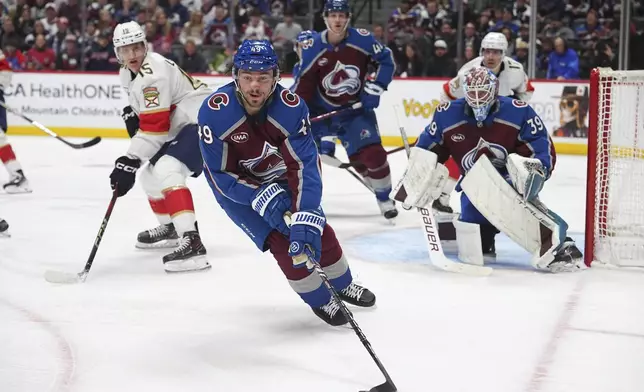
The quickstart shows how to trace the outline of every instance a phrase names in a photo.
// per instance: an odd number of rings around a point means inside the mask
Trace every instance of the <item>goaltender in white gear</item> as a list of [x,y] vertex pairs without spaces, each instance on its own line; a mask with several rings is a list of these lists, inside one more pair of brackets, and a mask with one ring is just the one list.
[[205,249],[198,234],[192,196],[186,185],[187,176],[200,175],[202,164],[198,141],[197,113],[202,103],[213,91],[205,84],[191,77],[177,65],[159,54],[148,51],[144,31],[137,22],[126,22],[118,25],[115,29],[113,39],[116,55],[122,66],[119,72],[121,84],[127,93],[131,111],[138,119],[138,130],[133,136],[123,162],[150,162],[140,173],[139,179],[148,197],[150,205],[161,226],[139,233],[137,247],[178,247],[163,258],[165,271],[174,272],[208,269],[210,265],[205,258]]

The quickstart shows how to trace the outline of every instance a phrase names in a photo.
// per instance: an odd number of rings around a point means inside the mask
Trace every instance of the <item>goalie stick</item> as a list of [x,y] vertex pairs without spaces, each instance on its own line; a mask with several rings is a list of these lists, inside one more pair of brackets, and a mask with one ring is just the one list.
[[73,273],[50,270],[46,271],[44,276],[47,281],[51,283],[69,284],[80,283],[84,282],[90,270],[109,220],[118,196],[116,188],[114,189],[113,194],[106,213],[104,217],[93,245],[91,252],[84,268],[80,273]]
[[101,141],[101,137],[96,137],[86,142],[82,143],[73,143],[68,141],[61,137],[57,134],[38,122],[20,113],[6,105],[5,103],[0,101],[0,106],[4,107],[7,111],[15,115],[20,117],[42,131],[55,138],[62,142],[68,146],[75,149],[81,149],[93,146],[97,144]]
[[[314,271],[318,274],[327,290],[339,305],[340,310],[348,320],[351,327],[358,337],[363,345],[370,355],[385,378],[385,383],[376,386],[367,391],[358,391],[361,392],[397,392],[396,387],[384,366],[376,354],[367,338],[355,320],[352,314],[348,309],[331,283],[328,277],[318,261],[307,255],[313,266]],[[287,212],[283,217],[285,224],[290,227],[292,222],[290,212]]]
[[[438,229],[438,225],[431,209],[430,203],[428,203],[429,208],[417,208],[421,218],[421,222],[427,245],[431,263],[436,267],[445,271],[459,273],[476,276],[487,276],[491,274],[493,269],[489,267],[473,265],[460,262],[456,262],[447,258],[444,253],[441,242]],[[411,152],[411,148],[408,141],[406,132],[398,116],[398,110],[394,107],[405,150],[409,158]]]

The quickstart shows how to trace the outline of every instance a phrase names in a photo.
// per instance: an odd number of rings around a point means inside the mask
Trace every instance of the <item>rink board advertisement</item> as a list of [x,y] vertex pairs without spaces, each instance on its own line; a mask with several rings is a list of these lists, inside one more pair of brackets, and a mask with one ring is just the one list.
[[[120,115],[123,107],[127,105],[127,98],[116,74],[36,73],[14,73],[12,84],[5,92],[8,106],[43,124],[63,136],[79,136],[128,137]],[[541,117],[554,138],[559,153],[585,154],[588,118],[589,83],[538,82],[533,82],[535,92],[530,103]],[[409,137],[415,139],[429,122],[438,103],[444,80],[398,79],[391,83],[388,90],[382,97],[380,106],[376,111],[384,144],[391,146],[402,146],[397,117],[405,128]],[[40,131],[20,118],[9,114],[9,134],[42,135]],[[200,80],[215,88],[229,82],[232,78],[220,76],[198,76]],[[292,85],[292,79],[287,77],[280,82],[286,87]]]

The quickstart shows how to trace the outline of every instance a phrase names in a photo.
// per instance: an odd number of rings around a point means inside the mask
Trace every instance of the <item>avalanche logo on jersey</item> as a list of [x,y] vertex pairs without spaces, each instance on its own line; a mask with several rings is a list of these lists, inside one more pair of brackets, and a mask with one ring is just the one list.
[[286,171],[286,165],[281,154],[279,153],[278,149],[267,142],[264,142],[263,152],[258,157],[240,161],[239,165],[245,169],[248,173],[256,178],[263,184],[273,181],[281,177]]
[[328,73],[322,80],[322,85],[327,95],[331,97],[338,97],[345,94],[350,95],[356,94],[359,90],[361,86],[360,73],[359,68],[353,65],[346,65],[338,61],[335,66],[334,70]]
[[485,141],[484,139],[480,138],[476,147],[467,152],[463,157],[461,161],[461,165],[464,170],[468,171],[471,169],[478,158],[483,155],[487,155],[494,167],[499,168],[504,168],[507,160],[508,154],[507,150],[501,145]]

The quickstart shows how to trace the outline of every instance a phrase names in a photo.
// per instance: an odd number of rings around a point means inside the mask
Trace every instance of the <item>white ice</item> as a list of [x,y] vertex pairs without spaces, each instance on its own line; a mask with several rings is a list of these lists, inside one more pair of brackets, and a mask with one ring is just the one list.
[[[383,378],[352,330],[325,326],[291,290],[269,254],[261,254],[220,209],[202,177],[191,182],[200,228],[213,268],[207,273],[168,275],[162,270],[162,251],[143,251],[133,248],[137,232],[157,224],[139,187],[118,201],[87,282],[75,285],[52,285],[42,278],[47,268],[78,272],[83,268],[110,197],[108,178],[114,160],[126,150],[128,140],[106,140],[87,150],[75,151],[50,138],[12,137],[12,142],[35,192],[29,195],[0,195],[0,215],[11,224],[12,239],[0,239],[0,392],[209,391],[354,392],[383,383]],[[372,196],[346,172],[325,166],[324,208],[348,254],[354,275],[379,296],[376,309],[353,309],[356,318],[401,392],[457,391],[524,392],[618,392],[644,391],[644,271],[594,268],[577,274],[542,274],[526,267],[522,254],[501,237],[499,241],[500,261],[491,277],[479,278],[446,273],[429,267],[415,213],[403,211],[395,228],[384,224]],[[585,158],[562,156],[543,194],[543,201],[569,221],[576,238],[583,238],[585,195]],[[389,156],[395,180],[405,165],[404,152]]]

